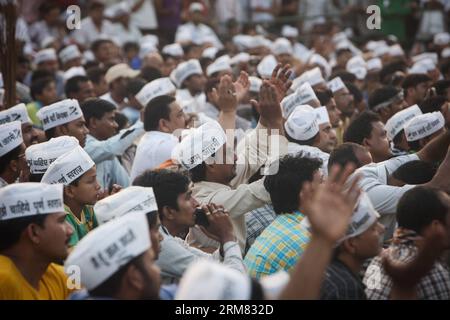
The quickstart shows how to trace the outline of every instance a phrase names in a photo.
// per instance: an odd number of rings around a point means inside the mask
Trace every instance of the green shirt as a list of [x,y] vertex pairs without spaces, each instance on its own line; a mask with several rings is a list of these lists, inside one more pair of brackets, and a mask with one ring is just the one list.
[[35,101],[26,105],[27,111],[28,114],[34,126],[35,125],[37,127],[42,128],[42,123],[38,117],[37,118],[37,113],[42,107],[42,103],[38,102],[40,101]]
[[73,228],[74,232],[70,239],[69,244],[70,248],[74,246],[90,231],[98,226],[98,223],[93,210],[93,206],[84,206],[81,213],[81,219],[79,219],[75,216],[67,205],[65,205],[65,211],[69,214],[66,216],[66,220]]

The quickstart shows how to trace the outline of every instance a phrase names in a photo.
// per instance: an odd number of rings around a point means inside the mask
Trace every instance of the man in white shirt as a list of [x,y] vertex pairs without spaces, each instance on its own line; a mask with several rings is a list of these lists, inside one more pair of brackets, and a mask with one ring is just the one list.
[[155,168],[165,161],[171,159],[172,150],[178,144],[178,140],[172,133],[177,130],[184,129],[186,125],[186,120],[184,112],[176,101],[174,97],[168,95],[164,95],[155,98],[150,101],[146,107],[144,113],[144,128],[146,132],[139,143],[137,148],[135,157],[131,171],[131,181],[146,170]]
[[[160,232],[162,236],[161,249],[158,259],[156,263],[161,269],[162,282],[166,284],[171,283],[177,283],[190,264],[201,259],[206,259],[220,261],[226,266],[245,274],[246,272],[242,257],[233,229],[228,212],[223,207],[212,204],[203,207],[206,221],[200,222],[197,215],[201,215],[195,210],[200,205],[192,195],[192,187],[189,178],[180,173],[164,170],[148,171],[141,175],[134,181],[134,185],[153,188],[161,220]],[[220,249],[210,253],[191,246],[183,239],[191,227],[197,224],[201,224],[208,233],[220,242]]]
[[75,31],[72,36],[78,44],[80,46],[84,48],[89,48],[92,43],[96,40],[105,35],[113,37],[113,24],[104,18],[103,14],[105,7],[104,3],[100,0],[94,0],[90,1],[88,13],[88,17],[84,18],[81,22],[81,28]]
[[282,1],[275,0],[250,0],[250,8],[253,13],[252,16],[253,21],[256,23],[272,22],[277,14],[277,4]]
[[190,21],[178,27],[175,37],[175,41],[181,43],[188,43],[193,42],[198,44],[211,43],[215,47],[219,48],[223,48],[223,44],[219,39],[214,31],[208,26],[202,23],[204,19],[202,11],[204,7],[199,3],[195,2],[190,5],[189,10],[189,15]]

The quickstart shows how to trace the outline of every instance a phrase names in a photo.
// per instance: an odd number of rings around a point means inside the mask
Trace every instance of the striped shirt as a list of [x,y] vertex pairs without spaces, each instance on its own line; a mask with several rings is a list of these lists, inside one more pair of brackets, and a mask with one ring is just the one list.
[[364,286],[361,279],[350,270],[346,265],[336,258],[331,263],[327,269],[325,279],[322,285],[321,292],[321,300],[366,300],[367,298],[364,290]]
[[278,215],[274,221],[267,227],[255,241],[249,250],[244,261],[250,275],[257,278],[274,273],[280,270],[289,270],[294,266],[306,247],[310,240],[310,234],[308,230],[300,224],[304,217],[304,215],[297,211],[293,213]]

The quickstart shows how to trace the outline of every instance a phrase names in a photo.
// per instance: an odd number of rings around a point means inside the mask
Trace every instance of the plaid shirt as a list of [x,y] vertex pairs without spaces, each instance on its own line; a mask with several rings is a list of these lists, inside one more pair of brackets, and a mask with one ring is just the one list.
[[272,205],[268,204],[262,207],[251,211],[245,215],[245,219],[247,231],[246,248],[246,253],[252,245],[256,239],[264,230],[268,226],[273,222],[276,217],[274,210]]
[[297,211],[293,213],[278,215],[275,219],[261,234],[255,241],[249,250],[245,258],[244,262],[250,275],[259,279],[262,276],[272,274],[283,269],[288,270],[294,266],[306,247],[310,240],[310,232],[300,224],[304,217],[304,215]]
[[[419,283],[417,287],[418,298],[428,300],[446,300],[450,299],[450,276],[449,271],[445,264],[437,261],[431,270]],[[372,261],[366,271],[363,281],[366,287],[366,292],[368,299],[375,300],[384,300],[389,299],[392,286],[392,282],[390,278],[385,272],[382,266],[381,257],[377,256]],[[417,247],[413,240],[405,240],[391,244],[388,250],[390,257],[394,260],[402,262],[408,262],[417,255]]]

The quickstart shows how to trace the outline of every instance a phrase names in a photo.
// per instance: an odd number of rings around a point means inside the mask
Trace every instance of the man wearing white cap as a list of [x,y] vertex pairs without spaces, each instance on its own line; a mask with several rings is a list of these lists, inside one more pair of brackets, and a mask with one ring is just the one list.
[[281,102],[283,116],[286,120],[298,105],[308,105],[314,108],[320,107],[320,102],[311,86],[308,82],[305,82],[293,93],[285,97]]
[[0,112],[0,125],[14,121],[20,121],[21,123],[22,136],[24,143],[26,147],[30,146],[30,145],[38,143],[38,139],[37,130],[33,127],[32,122],[27,113],[27,110],[25,105],[21,103],[15,106]]
[[42,178],[41,182],[51,184],[57,184],[59,183],[64,185],[64,210],[67,212],[66,221],[70,223],[74,230],[69,242],[70,247],[75,246],[81,238],[98,225],[93,209],[93,207],[100,195],[100,186],[97,181],[95,164],[86,152],[79,146],[76,147],[57,158],[48,168]]
[[25,151],[25,156],[30,173],[29,182],[40,182],[44,174],[52,162],[53,163],[56,159],[56,158],[73,149],[80,144],[76,138],[68,136],[59,136],[61,137],[53,138],[48,141],[30,146]]
[[202,68],[198,60],[193,59],[180,63],[172,72],[170,76],[171,79],[178,88],[176,95],[177,100],[182,101],[193,100],[193,105],[194,111],[201,110],[206,100],[204,92],[206,81]]
[[410,120],[406,123],[404,128],[406,139],[410,148],[416,152],[420,150],[429,142],[440,134],[445,131],[445,120],[441,112],[435,111],[436,112],[422,114],[415,117]]
[[178,144],[178,140],[175,134],[186,127],[186,119],[183,111],[173,96],[163,95],[153,98],[146,106],[144,112],[144,129],[146,132],[140,141],[137,148],[135,157],[131,171],[131,182],[140,174],[146,170],[156,168],[164,162],[171,159],[172,150]]
[[328,86],[333,93],[333,97],[336,103],[336,107],[340,110],[342,123],[337,130],[338,139],[341,143],[344,132],[348,127],[350,123],[351,118],[354,116],[356,108],[355,107],[354,98],[340,77],[336,77],[329,82]]
[[318,148],[324,152],[330,154],[337,145],[337,138],[335,130],[331,126],[330,120],[326,106],[314,109],[317,116],[319,128],[320,142],[314,146]]
[[[160,232],[162,236],[161,251],[157,263],[161,269],[163,282],[167,284],[178,282],[189,265],[195,261],[202,259],[221,261],[226,266],[245,274],[245,269],[242,262],[242,256],[233,231],[233,227],[228,212],[222,207],[212,203],[202,207],[202,212],[198,211],[199,204],[192,195],[192,188],[190,179],[181,173],[165,170],[147,171],[134,180],[135,185],[153,188],[158,206],[161,223]],[[197,248],[189,244],[188,239],[182,239],[196,224],[207,230],[209,237],[213,236],[215,240],[206,237],[211,243],[218,242],[220,249],[211,254]]]
[[129,2],[125,1],[122,1],[118,3],[109,7],[107,10],[109,13],[109,17],[116,23],[113,23],[113,30],[109,31],[114,34],[114,38],[118,43],[122,47],[125,43],[129,42],[133,42],[138,43],[142,37],[142,34],[135,22],[131,17],[132,12],[132,8]]
[[370,96],[368,102],[370,110],[377,113],[380,116],[381,120],[384,124],[393,116],[398,112],[402,110],[405,104],[403,91],[395,87],[391,86],[384,86],[375,90]]
[[60,50],[58,55],[62,65],[62,70],[67,70],[73,67],[78,67],[82,66],[82,57],[81,53],[78,48],[75,44],[73,44],[65,47],[61,50]]
[[322,285],[320,298],[323,300],[367,300],[362,281],[359,275],[363,265],[367,260],[379,254],[382,249],[381,245],[384,228],[378,221],[379,214],[374,208],[367,195],[362,194],[358,202],[355,207],[346,235],[338,241],[338,245],[335,250],[334,257],[326,271],[325,279]]
[[160,274],[159,269],[154,263],[155,258],[147,220],[145,213],[135,213],[118,218],[99,227],[83,239],[71,253],[65,262],[65,269],[68,274],[75,268],[81,269],[81,284],[88,290],[90,297],[84,299],[115,299],[124,300],[157,299],[160,286]]
[[189,7],[189,22],[179,26],[176,33],[175,38],[175,42],[182,43],[198,41],[202,43],[206,42],[210,42],[214,46],[219,48],[223,48],[223,45],[213,30],[208,26],[202,23],[204,17],[202,12],[204,8],[202,4],[197,2],[192,2]]
[[109,92],[99,98],[109,101],[114,104],[119,110],[125,107],[127,102],[126,99],[127,92],[126,91],[127,79],[134,78],[139,75],[139,71],[131,69],[128,65],[124,63],[120,63],[113,66],[109,68],[105,75],[105,79],[109,87]]
[[65,300],[70,293],[67,283],[67,278],[62,267],[57,265],[68,256],[68,241],[73,232],[72,228],[65,220],[65,214],[63,204],[63,186],[59,184],[51,185],[40,183],[19,183],[0,189],[0,284],[0,300]]
[[137,122],[132,126],[117,133],[118,125],[115,119],[115,109],[113,104],[105,100],[99,99],[91,99],[82,104],[81,108],[85,117],[89,131],[86,141],[85,150],[96,164],[97,180],[103,189],[109,194],[112,190],[115,184],[125,187],[130,186],[130,179],[127,172],[120,162],[117,157],[122,156],[127,149],[132,145],[135,140],[141,137],[144,132],[142,121]]
[[75,137],[79,142],[81,147],[85,147],[86,138],[89,131],[86,126],[86,123],[81,109],[77,100],[71,99],[67,99],[42,108],[38,111],[37,115],[43,124],[43,128],[47,139],[66,135]]
[[422,114],[421,110],[417,105],[413,105],[397,113],[388,120],[385,125],[385,131],[386,129],[388,139],[391,141],[391,148],[395,156],[402,155],[406,154],[410,149],[404,133],[404,129],[407,123],[412,119],[417,116]]
[[26,148],[23,142],[21,128],[21,124],[18,120],[0,125],[0,188],[1,188],[9,184],[14,184],[21,174],[26,170],[25,153]]

